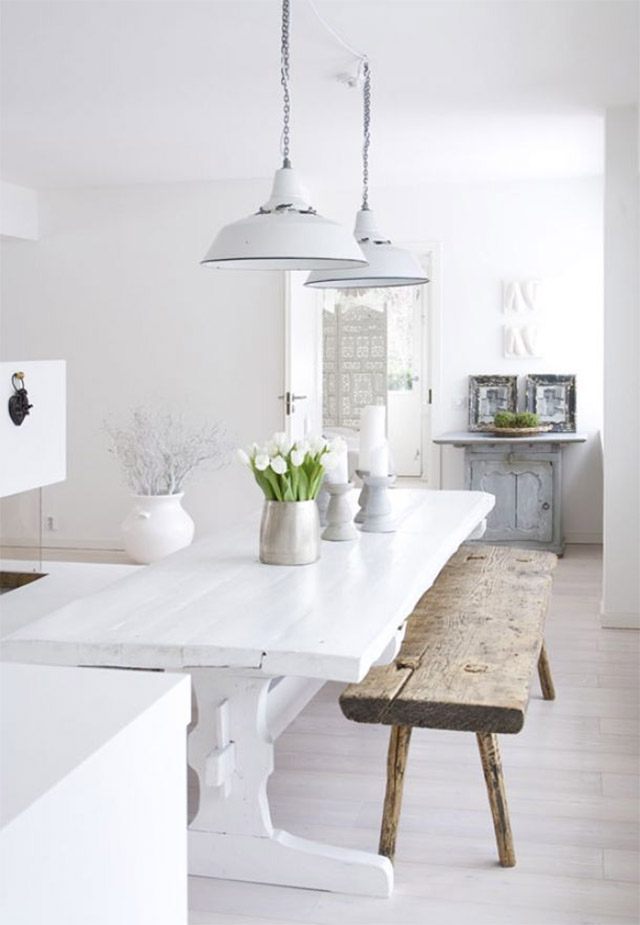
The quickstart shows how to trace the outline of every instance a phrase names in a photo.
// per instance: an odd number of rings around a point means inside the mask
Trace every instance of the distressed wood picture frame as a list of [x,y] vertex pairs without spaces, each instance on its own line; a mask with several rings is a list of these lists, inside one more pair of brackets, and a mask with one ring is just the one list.
[[576,377],[573,373],[569,375],[557,374],[532,374],[527,376],[525,389],[526,399],[526,410],[538,414],[541,425],[551,425],[552,432],[576,432]]
[[517,376],[485,375],[469,376],[469,429],[473,431],[481,429],[486,425],[493,423],[494,415],[499,411],[508,411],[515,412],[517,408]]

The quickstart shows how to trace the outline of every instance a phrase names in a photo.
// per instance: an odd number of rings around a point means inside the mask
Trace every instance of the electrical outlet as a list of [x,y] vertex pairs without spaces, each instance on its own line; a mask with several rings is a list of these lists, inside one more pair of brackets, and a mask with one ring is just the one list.
[[47,516],[45,519],[46,531],[55,531],[57,528],[57,524],[55,518],[52,516]]

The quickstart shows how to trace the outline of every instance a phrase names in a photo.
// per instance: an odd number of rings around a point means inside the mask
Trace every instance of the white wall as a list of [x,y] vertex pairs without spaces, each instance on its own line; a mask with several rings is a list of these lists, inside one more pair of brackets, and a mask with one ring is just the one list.
[[36,190],[1,181],[0,186],[0,234],[35,241],[38,237],[38,203]]
[[[371,199],[381,232],[395,241],[440,241],[442,246],[442,378],[434,433],[467,429],[468,376],[474,374],[517,374],[523,383],[526,373],[575,373],[577,377],[577,428],[589,435],[589,442],[564,450],[563,505],[565,535],[572,542],[602,542],[602,463],[597,433],[602,427],[603,229],[603,181],[593,180],[426,185],[419,188],[373,189]],[[505,359],[502,354],[502,281],[506,279],[540,279],[542,309],[539,313],[547,333],[547,345],[542,359]],[[442,452],[442,488],[463,487],[463,450],[445,447]],[[335,217],[352,222],[344,197],[331,203]]]
[[[283,287],[281,274],[255,272],[245,276],[198,266],[219,225],[253,211],[264,199],[268,183],[224,183],[112,188],[42,193],[40,197],[41,240],[36,243],[2,240],[2,348],[4,356],[27,355],[35,359],[59,356],[68,359],[68,470],[66,483],[43,491],[43,524],[52,515],[57,530],[44,535],[44,545],[121,546],[118,527],[130,504],[117,464],[110,455],[102,421],[109,414],[122,415],[132,406],[171,407],[198,423],[220,419],[228,423],[240,445],[269,435],[282,424],[280,395],[283,383]],[[245,470],[234,464],[220,473],[204,473],[187,491],[185,503],[202,533],[259,503],[259,492]],[[10,515],[5,504],[5,534],[10,534]]]
[[[264,198],[269,182],[250,183],[190,184],[44,193],[41,197],[42,239],[27,251],[21,242],[3,241],[4,350],[16,354],[67,356],[69,384],[69,467],[67,484],[45,491],[43,516],[55,516],[60,530],[45,537],[45,543],[97,545],[118,542],[118,526],[129,502],[100,426],[105,414],[170,396],[192,407],[196,417],[224,418],[235,427],[240,444],[265,436],[281,425],[281,406],[276,397],[283,389],[283,295],[281,274],[219,272],[197,266],[218,225],[251,212]],[[599,541],[601,534],[601,473],[595,433],[601,427],[602,245],[602,182],[574,181],[438,185],[373,191],[381,230],[396,240],[443,242],[443,349],[439,431],[465,428],[467,411],[453,404],[467,396],[467,375],[491,372],[575,372],[578,376],[578,427],[590,434],[589,445],[570,448],[565,457],[565,527],[570,540]],[[544,360],[505,360],[502,356],[501,280],[535,277],[544,281],[550,344]],[[205,477],[187,491],[186,503],[201,533],[257,503],[259,498],[245,471],[235,468]],[[343,194],[314,189],[313,202],[322,214],[352,224],[358,202],[355,189]],[[444,487],[462,486],[462,452],[449,448],[444,457]]]
[[634,106],[608,111],[606,121],[605,230],[605,302],[606,312],[605,335],[605,464],[604,577],[602,621],[605,626],[640,627],[640,416],[637,409],[640,396],[640,323],[639,276],[640,238],[639,234],[638,111]]

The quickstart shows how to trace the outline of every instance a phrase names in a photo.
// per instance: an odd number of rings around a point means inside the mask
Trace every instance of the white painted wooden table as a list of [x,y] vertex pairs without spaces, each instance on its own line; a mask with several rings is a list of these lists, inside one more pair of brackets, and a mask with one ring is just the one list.
[[198,713],[189,738],[189,763],[199,781],[199,802],[189,831],[189,867],[191,874],[374,895],[389,895],[394,878],[389,860],[372,853],[324,845],[273,829],[265,786],[273,768],[273,741],[326,680],[359,681],[375,661],[390,661],[398,650],[407,616],[454,551],[484,519],[495,503],[492,495],[476,492],[397,491],[391,493],[399,530],[391,534],[362,534],[352,543],[323,543],[320,562],[299,568],[261,565],[257,558],[258,517],[251,518],[232,531],[220,533],[28,625],[2,640],[3,659],[71,665],[96,665],[189,671]]

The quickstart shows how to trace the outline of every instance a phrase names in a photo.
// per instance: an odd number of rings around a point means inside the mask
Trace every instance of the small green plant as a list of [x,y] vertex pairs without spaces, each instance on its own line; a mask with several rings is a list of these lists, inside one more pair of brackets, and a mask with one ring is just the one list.
[[514,427],[515,425],[516,414],[512,412],[501,411],[495,414],[494,419],[494,425],[499,428],[503,428]]
[[498,428],[531,428],[539,426],[539,418],[537,414],[530,412],[521,412],[517,413],[501,411],[494,416],[494,425]]
[[539,426],[539,418],[537,414],[525,411],[526,412],[520,412],[516,414],[515,427],[520,428],[531,428]]

